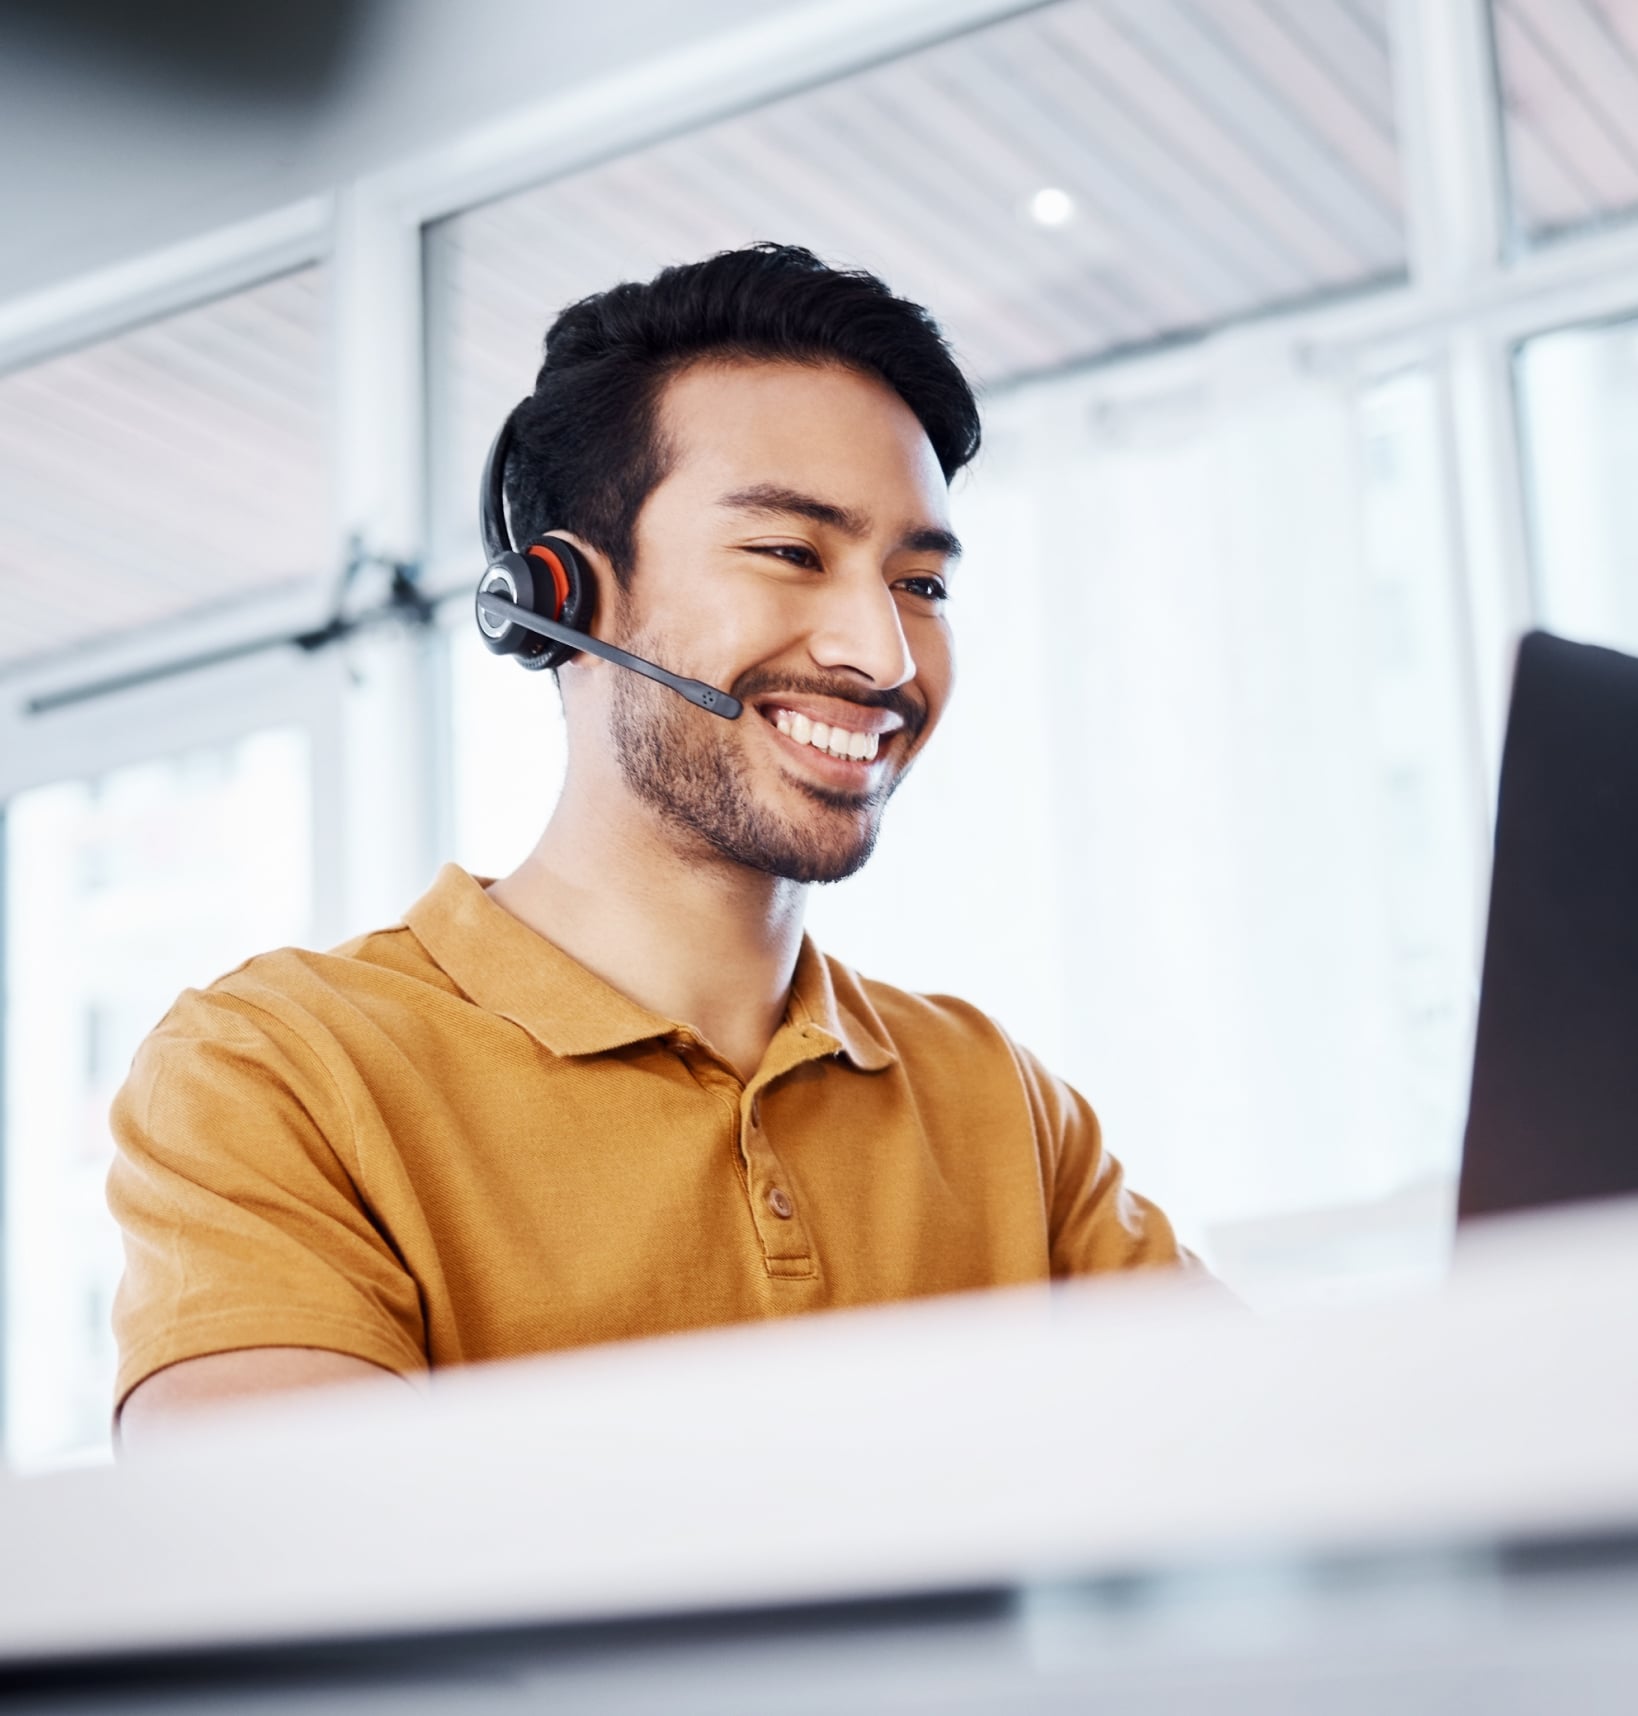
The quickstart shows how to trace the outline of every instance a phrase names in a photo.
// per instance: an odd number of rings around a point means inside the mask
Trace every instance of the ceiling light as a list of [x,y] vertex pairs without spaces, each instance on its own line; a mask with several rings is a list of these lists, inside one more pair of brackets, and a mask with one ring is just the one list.
[[1029,199],[1028,210],[1032,219],[1042,226],[1054,228],[1064,226],[1074,217],[1076,210],[1074,199],[1064,189],[1048,186],[1037,190]]

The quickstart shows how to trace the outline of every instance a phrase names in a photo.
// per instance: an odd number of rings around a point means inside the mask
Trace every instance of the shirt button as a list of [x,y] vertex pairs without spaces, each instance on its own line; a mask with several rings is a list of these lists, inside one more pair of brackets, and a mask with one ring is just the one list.
[[774,1215],[782,1220],[790,1219],[794,1213],[794,1203],[782,1187],[774,1186],[767,1192],[767,1202]]

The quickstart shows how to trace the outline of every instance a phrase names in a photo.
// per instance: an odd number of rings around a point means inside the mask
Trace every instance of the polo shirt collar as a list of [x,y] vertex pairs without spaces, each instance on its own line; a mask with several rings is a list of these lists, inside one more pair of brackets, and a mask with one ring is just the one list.
[[491,899],[482,881],[451,862],[442,867],[431,889],[405,914],[405,922],[436,964],[477,1005],[520,1026],[550,1051],[561,1056],[590,1055],[670,1034],[675,1024],[633,1002]]
[[[592,1055],[679,1033],[686,1028],[637,1004],[493,901],[480,880],[452,863],[443,866],[430,890],[405,913],[405,923],[441,970],[477,1005],[520,1026],[550,1051],[566,1057]],[[829,965],[805,935],[794,974],[789,1019],[810,1052],[801,1059],[839,1052],[861,1070],[881,1070],[898,1059],[863,994],[839,999]]]
[[[879,1019],[861,993],[839,998],[829,962],[820,954],[809,936],[804,935],[793,978],[789,1020],[799,1031],[816,1033],[815,1039],[828,1039],[827,1053],[839,1052],[861,1070],[880,1071],[898,1060]],[[856,980],[848,987],[857,990]]]

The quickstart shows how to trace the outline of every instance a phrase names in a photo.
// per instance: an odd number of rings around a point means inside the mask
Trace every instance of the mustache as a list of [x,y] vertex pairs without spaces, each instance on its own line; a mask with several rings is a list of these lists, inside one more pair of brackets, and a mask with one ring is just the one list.
[[786,693],[832,699],[862,707],[889,711],[899,716],[909,737],[915,739],[927,723],[926,707],[903,687],[875,690],[860,687],[855,681],[838,681],[816,677],[797,677],[753,668],[739,677],[729,689],[732,695],[747,703],[756,698]]

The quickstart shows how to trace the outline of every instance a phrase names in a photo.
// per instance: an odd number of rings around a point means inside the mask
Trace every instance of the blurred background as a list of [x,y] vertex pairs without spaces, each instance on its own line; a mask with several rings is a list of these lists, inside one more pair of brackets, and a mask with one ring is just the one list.
[[[1251,1302],[1283,1313],[1428,1278],[1445,1260],[1466,1097],[1496,773],[1513,647],[1529,625],[1638,651],[1638,0],[695,0],[613,0],[594,8],[493,0],[224,5],[12,2],[0,22],[0,504],[0,1419],[8,1459],[23,1468],[106,1456],[119,1240],[103,1205],[108,1105],[137,1043],[177,994],[280,942],[327,945],[398,916],[449,856],[486,876],[514,866],[548,815],[563,761],[553,687],[484,654],[471,623],[478,462],[503,413],[530,387],[545,326],[570,298],[736,243],[772,237],[875,272],[937,314],[983,393],[987,447],[954,496],[968,557],[952,605],[961,683],[943,734],[896,802],[873,865],[811,903],[821,945],[882,979],[977,1001],[1090,1096],[1131,1176]],[[338,642],[290,647],[340,614]]]

